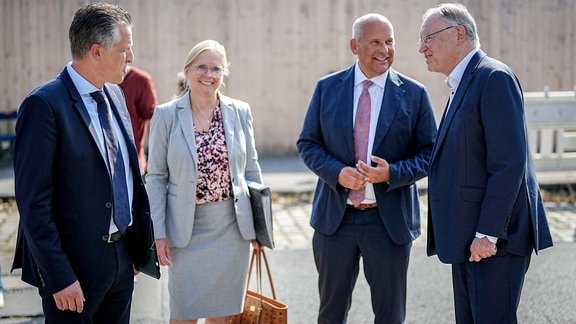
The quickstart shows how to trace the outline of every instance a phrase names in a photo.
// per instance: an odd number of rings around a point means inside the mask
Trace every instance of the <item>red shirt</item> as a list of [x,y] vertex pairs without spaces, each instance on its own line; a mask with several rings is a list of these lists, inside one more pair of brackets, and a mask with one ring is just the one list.
[[137,152],[140,152],[143,143],[143,136],[146,122],[151,119],[155,108],[158,103],[157,95],[151,75],[145,71],[131,66],[122,83],[118,85],[123,89],[131,119]]

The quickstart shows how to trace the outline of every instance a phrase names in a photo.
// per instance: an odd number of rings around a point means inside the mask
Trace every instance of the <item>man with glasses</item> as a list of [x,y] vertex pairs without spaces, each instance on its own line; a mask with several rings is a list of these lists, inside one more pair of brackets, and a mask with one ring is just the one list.
[[510,67],[482,53],[474,19],[462,4],[442,4],[428,10],[424,15],[420,33],[419,52],[424,55],[429,71],[441,73],[447,77],[446,82],[452,93],[442,119],[430,162],[428,186],[429,205],[427,247],[428,256],[437,254],[441,261],[452,265],[452,275],[456,323],[516,323],[518,306],[524,278],[530,262],[532,252],[553,246],[529,150],[525,122],[522,89]]

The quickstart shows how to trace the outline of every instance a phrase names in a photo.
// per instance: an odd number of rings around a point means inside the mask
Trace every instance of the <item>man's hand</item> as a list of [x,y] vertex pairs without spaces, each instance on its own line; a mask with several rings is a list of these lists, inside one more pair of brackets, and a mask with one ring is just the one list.
[[362,161],[358,161],[356,168],[360,174],[367,178],[369,183],[379,183],[389,181],[390,177],[389,166],[388,162],[384,159],[375,156],[371,156],[371,161],[377,164],[373,167],[366,163]]
[[156,239],[156,246],[158,258],[160,265],[165,266],[167,266],[171,265],[171,257],[168,240],[165,238],[159,238],[161,239]]
[[481,238],[474,238],[470,248],[471,255],[469,259],[470,262],[478,262],[485,258],[491,257],[497,253],[496,244],[491,242],[486,236]]
[[54,294],[53,295],[57,308],[62,311],[68,310],[73,311],[80,313],[83,311],[84,303],[85,301],[82,289],[80,285],[78,280],[73,283],[73,284]]
[[352,167],[344,167],[340,172],[338,179],[338,182],[344,187],[353,190],[359,189],[365,186],[368,181],[368,178],[357,171],[357,169]]

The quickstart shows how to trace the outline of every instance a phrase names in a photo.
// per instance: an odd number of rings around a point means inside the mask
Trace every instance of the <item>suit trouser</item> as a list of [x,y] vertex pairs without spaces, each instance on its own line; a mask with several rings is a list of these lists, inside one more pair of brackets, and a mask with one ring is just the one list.
[[[80,282],[84,293],[85,300],[84,311],[80,313],[69,311],[60,311],[56,306],[53,296],[41,292],[42,300],[46,323],[62,324],[71,323],[79,324],[98,323],[113,323],[117,324],[124,323],[128,324],[130,319],[130,312],[134,281],[133,267],[127,251],[125,241],[123,240],[113,243],[109,243],[105,257],[99,270],[98,280],[93,283]],[[92,286],[91,288],[85,287],[88,285]]]
[[313,238],[313,249],[316,266],[319,274],[319,284],[320,304],[318,322],[330,324],[345,323],[351,304],[353,290],[359,273],[359,261],[362,256],[365,277],[370,287],[372,306],[375,317],[375,323],[402,323],[405,318],[407,268],[408,266],[411,243],[404,245],[398,245],[392,242],[381,220],[376,207],[363,211],[347,208],[343,221],[334,235],[325,235],[316,231]]
[[479,262],[465,262],[452,265],[452,274],[456,324],[490,324],[497,323],[502,324],[517,323],[517,310],[519,303],[524,279],[530,263],[531,255],[521,256],[507,254],[484,259]]

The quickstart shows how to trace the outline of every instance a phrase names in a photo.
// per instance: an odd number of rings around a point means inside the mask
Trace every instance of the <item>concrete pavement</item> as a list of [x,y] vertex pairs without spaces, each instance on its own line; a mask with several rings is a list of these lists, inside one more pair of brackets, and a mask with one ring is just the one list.
[[[314,323],[318,302],[316,287],[316,271],[314,267],[310,243],[313,232],[308,224],[311,207],[309,202],[310,192],[314,188],[316,177],[309,172],[298,157],[266,158],[261,159],[265,182],[270,185],[277,196],[273,204],[275,223],[275,238],[277,249],[267,252],[274,279],[277,297],[289,307],[289,323]],[[576,220],[576,206],[572,204],[547,204],[546,208],[556,245],[534,257],[526,281],[519,312],[521,323],[576,323],[576,312],[572,305],[576,299],[576,254],[575,250]],[[425,256],[425,240],[424,235],[414,242],[409,271],[407,313],[406,323],[453,323],[452,297],[449,266],[441,264],[435,257],[431,258]],[[35,289],[21,282],[18,276],[8,274],[15,238],[15,230],[18,218],[15,206],[5,203],[0,210],[0,261],[7,305],[0,312],[0,323],[43,323],[40,301]],[[139,274],[136,284],[133,306],[133,323],[166,323],[168,316],[168,293],[166,287],[166,275],[159,282]],[[349,323],[372,323],[373,319],[370,307],[369,289],[361,273],[355,291],[353,304],[349,316]],[[9,181],[0,179],[0,191]],[[426,206],[426,195],[421,195],[422,207]],[[426,228],[425,217],[422,217],[424,234]],[[423,207],[422,216],[427,211]]]

